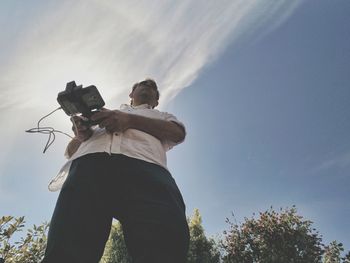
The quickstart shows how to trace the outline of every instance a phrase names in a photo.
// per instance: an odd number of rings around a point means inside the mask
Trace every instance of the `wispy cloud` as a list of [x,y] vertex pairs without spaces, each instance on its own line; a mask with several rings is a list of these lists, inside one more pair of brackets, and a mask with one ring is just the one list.
[[0,79],[1,95],[7,103],[2,104],[2,108],[19,106],[32,107],[39,104],[54,104],[57,92],[64,88],[65,83],[73,79],[80,83],[98,85],[105,98],[118,103],[124,101],[132,83],[147,76],[154,77],[160,84],[163,103],[170,100],[197,77],[201,69],[219,55],[229,43],[234,43],[246,36],[259,35],[277,26],[295,9],[297,1],[282,0],[277,2],[272,0],[256,1],[235,0],[205,1],[166,1],[162,0],[146,1],[66,1],[58,1],[55,5],[48,5],[44,14],[39,13],[28,22],[21,30],[14,49],[5,51],[12,53],[12,59],[6,66],[0,65],[1,74]]
[[[258,37],[280,25],[295,9],[300,0],[260,0],[255,1],[237,0],[197,1],[181,0],[177,1],[165,0],[140,1],[132,0],[113,1],[109,0],[79,0],[75,1],[64,0],[60,1],[36,2],[40,7],[31,5],[30,14],[21,20],[29,5],[12,2],[0,3],[2,13],[9,12],[2,21],[9,29],[4,31],[0,37],[2,42],[0,55],[0,81],[0,121],[8,120],[9,109],[13,112],[26,110],[25,120],[35,123],[39,116],[32,116],[29,109],[40,107],[46,113],[58,106],[56,99],[57,93],[65,88],[66,82],[73,80],[85,85],[95,84],[101,92],[109,108],[117,108],[120,103],[128,102],[128,93],[132,84],[145,77],[152,77],[156,79],[161,89],[161,99],[160,106],[164,105],[195,80],[205,66],[220,56],[225,47]],[[2,142],[3,148],[14,143],[9,134],[23,122],[19,119],[8,124],[6,141]],[[59,125],[63,123],[64,118],[58,120]]]
[[324,161],[317,166],[313,169],[313,172],[316,173],[328,170],[332,168],[343,168],[350,167],[350,152],[345,152],[332,157]]

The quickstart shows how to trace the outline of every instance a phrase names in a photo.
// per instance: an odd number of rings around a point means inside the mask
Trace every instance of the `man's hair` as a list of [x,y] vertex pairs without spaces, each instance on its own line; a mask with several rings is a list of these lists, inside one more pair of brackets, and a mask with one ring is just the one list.
[[156,82],[152,79],[148,78],[144,80],[134,84],[132,88],[132,92],[133,91],[139,86],[147,86],[153,88],[156,92],[156,96],[157,100],[159,100],[159,96],[160,96]]

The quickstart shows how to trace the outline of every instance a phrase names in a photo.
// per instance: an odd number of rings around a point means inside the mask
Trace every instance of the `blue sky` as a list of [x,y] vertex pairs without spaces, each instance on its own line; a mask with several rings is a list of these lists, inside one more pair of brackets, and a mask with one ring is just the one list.
[[[122,0],[118,6],[109,1],[78,1],[73,4],[68,1],[27,1],[26,6],[18,1],[5,1],[0,4],[0,25],[4,32],[0,37],[0,93],[3,103],[0,116],[3,127],[1,134],[3,150],[0,154],[0,215],[26,216],[28,224],[38,223],[50,219],[58,194],[47,191],[47,184],[64,162],[63,152],[68,139],[60,136],[46,154],[41,154],[46,138],[40,135],[25,134],[24,130],[34,126],[39,118],[55,108],[57,93],[72,79],[85,85],[96,84],[107,101],[107,106],[116,108],[119,103],[127,101],[127,93],[134,82],[148,76],[154,77],[160,84],[162,109],[173,113],[187,125],[187,137],[186,142],[168,153],[169,167],[181,190],[187,205],[188,216],[196,208],[200,209],[205,229],[209,235],[219,234],[227,227],[225,220],[233,211],[238,220],[269,208],[289,207],[296,205],[300,214],[311,220],[327,242],[338,240],[350,249],[349,199],[350,169],[350,30],[350,1],[343,0],[280,1],[277,7],[274,1],[261,1],[219,1],[215,4],[192,1],[153,1],[151,5],[130,3]],[[57,113],[45,122],[65,131],[71,130],[65,113]]]

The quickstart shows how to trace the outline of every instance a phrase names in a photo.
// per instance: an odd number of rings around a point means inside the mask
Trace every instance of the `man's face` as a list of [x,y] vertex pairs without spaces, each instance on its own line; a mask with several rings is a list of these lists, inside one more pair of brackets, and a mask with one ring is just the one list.
[[158,105],[157,94],[156,90],[153,88],[149,86],[145,85],[139,85],[131,92],[129,96],[133,99],[133,105],[135,106],[143,104],[148,104],[153,107],[155,107]]

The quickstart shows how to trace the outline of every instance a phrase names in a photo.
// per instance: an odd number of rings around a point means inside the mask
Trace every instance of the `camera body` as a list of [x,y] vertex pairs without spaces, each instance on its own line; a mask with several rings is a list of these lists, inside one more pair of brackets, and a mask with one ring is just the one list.
[[[77,86],[74,80],[66,84],[66,89],[58,94],[57,100],[66,114],[69,116],[72,116],[76,114],[81,114],[85,117],[89,119],[92,115],[103,107],[105,103],[96,87],[92,85],[85,87],[81,85]],[[89,120],[89,125],[96,125]]]

